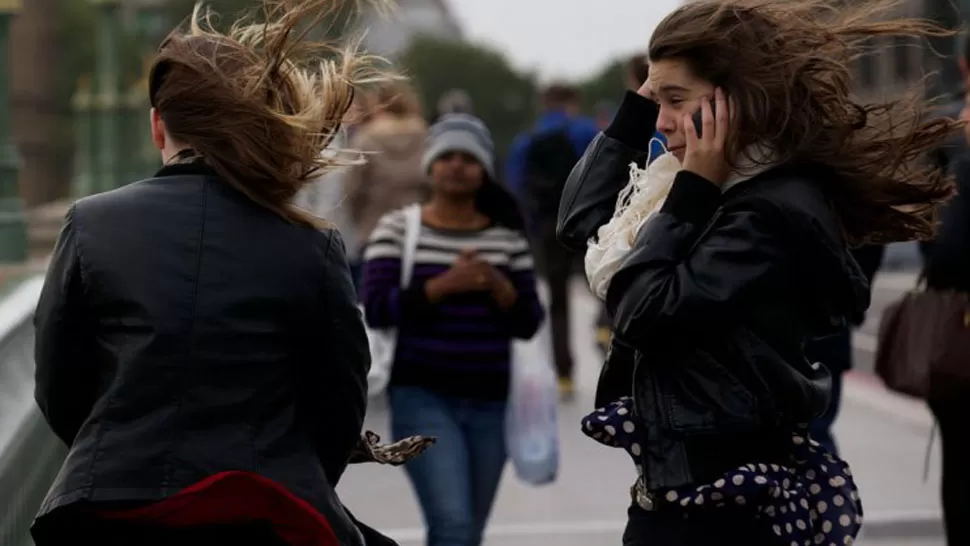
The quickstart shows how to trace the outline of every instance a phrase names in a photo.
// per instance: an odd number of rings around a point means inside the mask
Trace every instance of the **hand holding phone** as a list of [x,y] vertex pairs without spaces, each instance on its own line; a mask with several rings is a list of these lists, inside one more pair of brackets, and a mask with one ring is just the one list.
[[[702,137],[703,131],[703,108],[699,107],[692,117],[692,119],[698,138]],[[716,100],[712,98],[710,101],[711,114],[716,120]]]
[[710,102],[703,101],[698,112],[690,116],[684,115],[682,127],[685,134],[685,151],[683,168],[700,176],[719,186],[725,182],[731,171],[725,157],[725,142],[729,126],[730,113],[728,103],[723,91],[717,87],[714,94],[714,100]]

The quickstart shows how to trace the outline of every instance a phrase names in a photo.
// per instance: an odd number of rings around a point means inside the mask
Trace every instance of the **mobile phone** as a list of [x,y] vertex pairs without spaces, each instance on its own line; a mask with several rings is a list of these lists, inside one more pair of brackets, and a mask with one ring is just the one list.
[[[702,111],[703,113],[702,107],[699,107],[692,117],[693,122],[695,127],[696,134],[699,139],[702,135],[703,124]],[[710,105],[712,116],[714,116],[716,111],[716,103],[714,99],[710,99]]]

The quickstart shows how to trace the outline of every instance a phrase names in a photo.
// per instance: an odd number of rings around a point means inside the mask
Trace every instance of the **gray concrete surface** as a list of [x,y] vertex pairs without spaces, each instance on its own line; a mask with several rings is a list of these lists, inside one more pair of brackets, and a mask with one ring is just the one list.
[[[634,478],[632,463],[624,453],[599,445],[580,434],[579,419],[591,408],[593,390],[600,362],[591,331],[598,305],[578,281],[574,287],[573,339],[578,366],[579,395],[574,401],[561,405],[560,420],[562,463],[558,482],[543,488],[529,488],[516,480],[511,467],[507,468],[487,534],[486,546],[533,546],[553,544],[565,546],[619,545],[628,501],[627,489]],[[862,495],[867,520],[861,546],[943,546],[940,523],[938,450],[933,452],[926,480],[923,473],[932,420],[923,404],[889,394],[865,370],[871,370],[871,336],[874,332],[871,319],[857,339],[857,370],[847,380],[844,408],[835,431],[845,458],[852,464]],[[355,514],[410,546],[424,543],[421,516],[402,470],[376,467],[356,467],[347,472],[338,491]],[[877,319],[881,309],[912,284],[912,274],[890,273],[878,280],[871,317]],[[375,403],[368,417],[368,426],[379,433],[387,433],[387,413],[382,403]]]

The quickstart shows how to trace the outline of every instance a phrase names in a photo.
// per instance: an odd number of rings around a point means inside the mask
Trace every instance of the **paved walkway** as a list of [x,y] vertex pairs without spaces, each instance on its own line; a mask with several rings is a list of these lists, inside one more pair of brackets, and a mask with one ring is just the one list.
[[[574,287],[576,305],[573,320],[574,344],[578,363],[580,395],[573,402],[563,405],[560,413],[562,460],[560,477],[554,485],[533,489],[518,483],[509,467],[505,476],[487,535],[487,546],[534,546],[554,544],[564,546],[619,545],[628,500],[627,491],[634,477],[631,460],[622,452],[601,446],[582,435],[578,426],[580,417],[590,409],[600,358],[594,347],[592,326],[598,305],[578,281]],[[844,408],[836,428],[837,439],[858,480],[868,520],[861,546],[942,546],[938,493],[939,483],[938,447],[932,455],[927,480],[923,480],[924,461],[933,420],[922,404],[889,394],[864,371],[871,368],[871,355],[864,335],[858,343],[857,369],[847,381]],[[340,486],[340,495],[357,515],[409,545],[422,544],[422,519],[402,470],[373,467],[355,467],[348,472]],[[892,274],[880,279],[873,308],[873,316],[907,287],[905,275]],[[381,404],[374,405],[368,418],[371,429],[385,435],[387,428],[387,414]]]

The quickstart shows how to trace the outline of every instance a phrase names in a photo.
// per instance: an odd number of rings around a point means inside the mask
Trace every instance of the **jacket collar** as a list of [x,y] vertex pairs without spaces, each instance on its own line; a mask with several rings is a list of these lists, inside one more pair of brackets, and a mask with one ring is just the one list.
[[183,163],[175,163],[162,166],[155,174],[156,178],[191,175],[202,176],[210,176],[214,177],[219,176],[212,167],[200,160],[196,161]]
[[730,174],[728,178],[721,187],[722,193],[726,192],[732,188],[753,178],[777,165],[772,159],[773,154],[767,147],[760,145],[752,145],[742,157],[742,164]]

